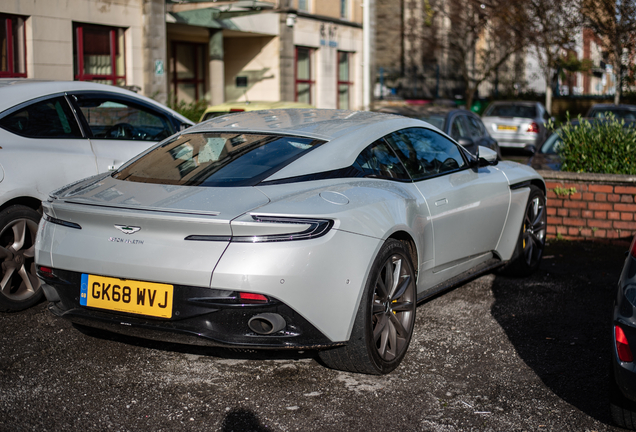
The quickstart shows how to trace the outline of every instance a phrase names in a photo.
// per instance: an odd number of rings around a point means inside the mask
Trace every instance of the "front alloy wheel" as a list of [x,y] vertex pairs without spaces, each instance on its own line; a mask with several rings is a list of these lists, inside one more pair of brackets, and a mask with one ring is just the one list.
[[545,198],[540,194],[534,194],[528,204],[526,210],[523,227],[522,238],[523,255],[525,262],[528,267],[532,267],[541,260],[545,243],[546,229],[546,221]]
[[546,201],[545,196],[542,190],[533,185],[530,188],[530,192],[525,211],[520,233],[517,242],[515,253],[513,258],[506,266],[502,268],[501,273],[510,276],[527,276],[537,270],[540,264],[545,246],[547,226],[547,220]]
[[35,241],[40,215],[34,210],[25,206],[15,205],[0,212],[0,311],[16,311],[25,309],[37,303],[42,296],[42,290],[35,271]]

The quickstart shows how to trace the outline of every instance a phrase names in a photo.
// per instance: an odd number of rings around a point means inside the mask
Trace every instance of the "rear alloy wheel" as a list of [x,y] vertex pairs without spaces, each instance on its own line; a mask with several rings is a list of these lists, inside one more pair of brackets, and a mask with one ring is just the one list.
[[535,186],[531,186],[520,234],[517,244],[515,254],[513,260],[501,271],[505,274],[513,276],[527,276],[538,269],[543,253],[545,247],[547,223],[546,198],[543,192]]
[[42,290],[35,271],[35,242],[40,216],[36,211],[26,206],[14,205],[0,212],[0,311],[17,311],[25,309],[37,303],[42,297]]
[[374,263],[359,307],[349,343],[343,347],[320,352],[319,357],[327,366],[341,370],[371,374],[387,374],[398,366],[404,357],[412,336],[416,310],[416,286],[415,275],[408,251],[402,243],[396,240],[390,239],[382,247]]

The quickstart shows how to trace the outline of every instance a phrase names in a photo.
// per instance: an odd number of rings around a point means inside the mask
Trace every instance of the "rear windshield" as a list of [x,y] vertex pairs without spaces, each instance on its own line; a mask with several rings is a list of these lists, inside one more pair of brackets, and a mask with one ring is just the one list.
[[445,117],[441,116],[432,115],[430,116],[423,116],[419,117],[419,119],[425,121],[441,130],[443,130],[444,129]]
[[607,117],[609,113],[613,114],[615,118],[619,119],[632,120],[636,120],[636,110],[632,110],[616,108],[597,108],[599,109],[594,109],[590,115],[590,117],[598,118],[602,119]]
[[323,142],[307,138],[258,134],[236,133],[199,133],[197,134],[184,134],[155,148],[137,160],[116,172],[112,177],[122,180],[149,183],[194,186],[246,186],[255,185]]
[[536,108],[532,106],[518,105],[495,105],[486,112],[483,116],[504,117],[530,118],[532,119],[537,117]]

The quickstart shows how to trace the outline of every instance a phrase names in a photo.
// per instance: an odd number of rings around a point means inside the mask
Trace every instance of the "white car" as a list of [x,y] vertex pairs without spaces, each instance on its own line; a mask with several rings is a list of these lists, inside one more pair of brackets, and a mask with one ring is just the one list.
[[500,148],[509,148],[522,149],[534,153],[540,146],[548,135],[546,123],[551,119],[545,108],[540,102],[509,101],[498,101],[489,105],[482,116],[482,121],[489,133],[499,144]]
[[372,374],[387,373],[397,367],[406,353],[415,323],[416,303],[479,274],[505,265],[509,272],[523,276],[535,270],[541,259],[546,233],[545,183],[532,168],[511,162],[498,162],[496,152],[482,146],[474,156],[438,129],[423,121],[387,114],[333,110],[293,109],[230,114],[202,123],[162,142],[116,170],[55,191],[43,206],[44,215],[36,244],[37,273],[53,313],[77,324],[159,340],[248,349],[317,349],[323,362],[332,368]]
[[34,264],[34,242],[41,211],[41,202],[47,199],[49,192],[62,186],[96,174],[117,169],[121,164],[157,142],[193,124],[191,121],[153,100],[117,87],[85,82],[42,82],[27,80],[1,79],[0,87],[0,311],[20,310],[35,304],[42,295]]

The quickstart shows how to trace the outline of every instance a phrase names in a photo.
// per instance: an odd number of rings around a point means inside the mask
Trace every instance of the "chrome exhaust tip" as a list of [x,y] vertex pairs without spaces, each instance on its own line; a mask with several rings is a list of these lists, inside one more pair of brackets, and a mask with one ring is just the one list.
[[264,313],[253,316],[248,322],[248,327],[254,332],[261,335],[267,335],[275,333],[285,328],[286,326],[286,321],[281,315],[273,313]]

